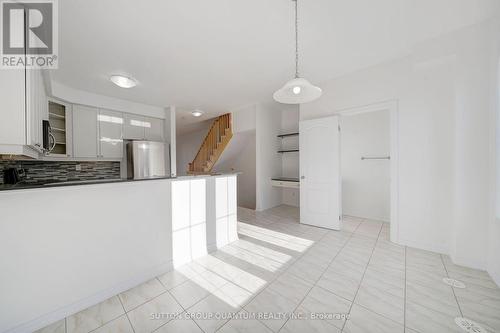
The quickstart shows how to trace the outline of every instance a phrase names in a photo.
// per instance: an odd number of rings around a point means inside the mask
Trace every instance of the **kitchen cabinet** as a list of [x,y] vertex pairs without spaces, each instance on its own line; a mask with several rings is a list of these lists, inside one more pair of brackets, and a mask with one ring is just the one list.
[[26,116],[25,111],[25,71],[18,69],[10,69],[8,70],[1,70],[0,81],[0,115],[2,120],[0,123],[0,145],[22,145],[26,144],[25,127]]
[[26,144],[35,148],[41,151],[43,147],[42,120],[48,120],[48,102],[41,70],[37,69],[32,69],[26,71],[26,119],[28,132],[26,138]]
[[132,114],[124,114],[123,134],[123,138],[129,140],[142,140],[155,141],[164,142],[164,120],[162,119]]
[[164,120],[162,119],[155,118],[145,117],[145,139],[149,141],[154,141],[163,142],[164,140]]
[[131,114],[124,114],[123,134],[123,138],[130,140],[144,140],[145,136],[145,127],[146,125],[144,116],[137,115]]
[[98,158],[98,146],[97,142],[98,134],[98,118],[99,110],[96,108],[79,105],[73,105],[73,147],[74,157],[79,158]]
[[124,118],[122,113],[110,110],[100,109],[98,118],[99,128],[99,142],[100,152],[99,157],[106,158],[123,158],[123,128]]
[[47,118],[47,109],[45,89],[42,74],[40,70],[9,69],[7,70],[1,70],[0,81],[0,116],[4,121],[0,122],[0,154],[13,155],[23,155],[32,158],[38,158],[42,150],[42,120]]

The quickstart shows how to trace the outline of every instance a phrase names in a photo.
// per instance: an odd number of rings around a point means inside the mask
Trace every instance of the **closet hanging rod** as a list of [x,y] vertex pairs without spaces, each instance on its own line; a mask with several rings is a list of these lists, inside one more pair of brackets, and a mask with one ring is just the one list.
[[363,157],[362,155],[361,160],[374,160],[385,159],[390,160],[390,156],[376,157]]

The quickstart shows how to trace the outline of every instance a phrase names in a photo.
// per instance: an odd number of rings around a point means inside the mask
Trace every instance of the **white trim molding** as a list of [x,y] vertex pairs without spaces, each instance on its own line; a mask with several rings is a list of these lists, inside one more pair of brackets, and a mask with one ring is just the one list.
[[365,113],[387,110],[390,112],[390,161],[391,183],[390,216],[390,241],[401,245],[399,226],[399,216],[398,212],[399,206],[399,125],[398,102],[397,100],[390,100],[361,106],[348,108],[334,111],[334,114],[341,116],[352,116]]

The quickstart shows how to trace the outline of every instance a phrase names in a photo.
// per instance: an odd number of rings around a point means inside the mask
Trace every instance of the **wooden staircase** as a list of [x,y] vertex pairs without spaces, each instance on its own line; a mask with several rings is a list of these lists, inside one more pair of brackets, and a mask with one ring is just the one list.
[[203,174],[210,173],[213,167],[219,158],[233,136],[232,127],[231,114],[230,113],[219,116],[215,119],[192,163],[189,163],[188,168],[188,174]]

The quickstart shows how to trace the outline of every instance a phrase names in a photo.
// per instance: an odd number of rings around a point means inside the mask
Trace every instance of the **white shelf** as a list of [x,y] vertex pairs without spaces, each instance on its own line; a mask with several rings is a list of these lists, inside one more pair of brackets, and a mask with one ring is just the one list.
[[271,183],[273,187],[291,188],[296,189],[300,188],[300,182],[292,181],[275,180],[271,180]]
[[63,115],[61,115],[49,112],[49,118],[51,117],[60,119],[64,119],[67,118]]

